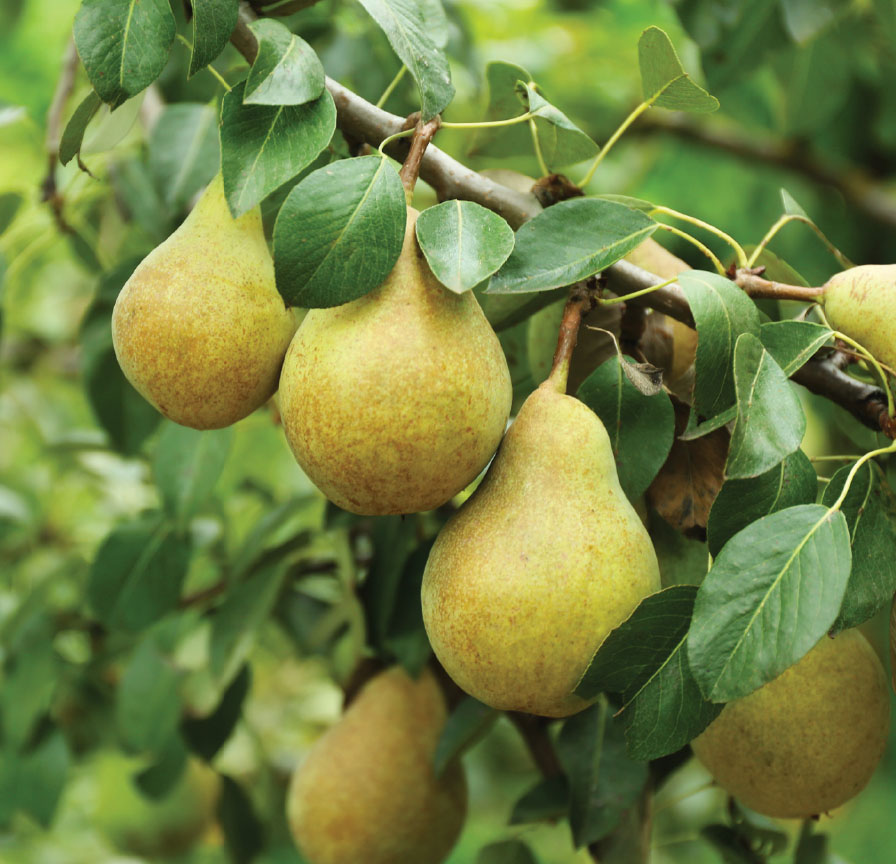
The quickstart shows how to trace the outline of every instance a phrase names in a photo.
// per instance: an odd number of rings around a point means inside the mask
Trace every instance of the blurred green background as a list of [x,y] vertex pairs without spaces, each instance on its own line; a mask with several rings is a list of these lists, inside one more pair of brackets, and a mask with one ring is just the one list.
[[[78,0],[4,0],[0,5],[0,270],[3,298],[0,442],[0,634],[11,634],[31,607],[47,610],[51,650],[37,653],[25,690],[64,729],[72,756],[55,765],[69,770],[49,830],[19,812],[0,833],[0,861],[11,864],[123,861],[96,826],[102,783],[92,750],[114,745],[113,692],[131,645],[107,645],[97,654],[81,612],[83,589],[98,545],[114,526],[160,504],[151,460],[171,424],[154,425],[139,409],[114,432],[97,420],[104,403],[91,370],[109,358],[96,350],[86,314],[97,297],[113,297],[137,260],[170,233],[185,211],[166,202],[163,183],[153,174],[147,132],[168,102],[214,103],[222,89],[208,72],[186,81],[188,51],[177,43],[160,82],[114,114],[94,119],[83,156],[95,179],[73,164],[55,169],[67,234],[40,196],[47,169],[47,119]],[[757,242],[782,211],[778,189],[785,186],[841,250],[858,263],[896,260],[896,117],[896,3],[885,0],[822,3],[632,0],[491,0],[485,3],[446,2],[453,30],[449,49],[458,96],[444,115],[450,120],[478,120],[484,105],[483,68],[489,60],[507,60],[527,67],[549,98],[600,143],[640,100],[636,44],[642,29],[653,23],[667,30],[686,64],[722,101],[720,114],[697,121],[650,113],[611,153],[589,188],[650,199],[716,224],[746,244]],[[356,654],[358,633],[342,618],[315,642],[299,634],[305,602],[338,606],[342,583],[324,571],[304,583],[302,599],[261,627],[251,656],[252,680],[244,716],[213,764],[249,788],[255,811],[273,839],[264,861],[281,864],[300,861],[287,838],[280,809],[285,780],[315,738],[340,712],[340,688]],[[211,496],[190,526],[195,549],[185,590],[196,593],[216,583],[263,516],[287,507],[283,530],[315,532],[315,544],[302,560],[344,563],[345,533],[293,460],[269,411],[259,411],[222,437],[227,462]],[[471,785],[470,817],[451,862],[472,862],[483,843],[523,836],[546,864],[591,860],[572,849],[567,825],[507,828],[511,806],[538,778],[514,729],[503,719],[465,757]],[[316,47],[329,74],[375,102],[399,68],[391,49],[356,3],[326,0],[285,20]],[[654,862],[713,862],[721,859],[697,836],[700,828],[721,814],[725,798],[692,762],[664,786],[655,799]],[[892,860],[896,854],[891,815],[896,809],[896,748],[891,747],[868,789],[821,828],[830,832],[837,859],[860,864]],[[825,402],[802,392],[810,421],[804,448],[810,456],[868,449],[875,437]],[[801,226],[788,226],[771,247],[813,285],[839,268],[814,236]],[[468,158],[469,136],[446,129],[437,144],[475,167],[538,173],[534,158]],[[705,561],[705,549],[666,530],[657,535],[659,553],[684,581],[688,559]],[[220,830],[212,828],[182,863],[228,861]],[[415,110],[414,91],[406,79],[386,106],[399,115]],[[214,64],[231,81],[238,80],[246,65],[231,47]],[[887,641],[883,618],[865,628],[883,657]],[[80,70],[64,118],[90,88]],[[699,267],[692,248],[671,242],[669,248]],[[417,194],[423,205],[434,200],[424,187]],[[15,792],[0,785],[0,805]],[[190,645],[179,646],[188,670]]]

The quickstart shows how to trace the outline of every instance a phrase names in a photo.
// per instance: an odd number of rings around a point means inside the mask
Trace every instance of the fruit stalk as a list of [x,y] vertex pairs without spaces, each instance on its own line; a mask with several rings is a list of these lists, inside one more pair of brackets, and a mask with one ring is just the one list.
[[580,286],[573,289],[564,310],[559,329],[557,346],[553,358],[551,370],[548,379],[559,393],[566,393],[567,383],[571,358],[577,342],[579,328],[584,314],[592,307],[592,298],[588,290]]
[[441,119],[438,115],[425,123],[417,122],[415,132],[411,141],[409,153],[400,170],[400,177],[404,186],[409,204],[416,183],[419,176],[424,152],[441,126]]
[[741,288],[752,298],[759,298],[785,300],[792,300],[804,302],[817,302],[824,291],[824,287],[812,287],[800,286],[782,283],[762,278],[763,268],[742,268],[737,271],[735,282]]

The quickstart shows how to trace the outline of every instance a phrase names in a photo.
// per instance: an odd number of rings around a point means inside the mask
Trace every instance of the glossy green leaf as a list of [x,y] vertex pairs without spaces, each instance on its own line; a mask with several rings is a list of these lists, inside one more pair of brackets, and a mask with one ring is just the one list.
[[470,290],[498,270],[512,252],[514,244],[514,232],[502,217],[476,203],[456,200],[451,200],[426,209],[419,215],[416,225],[417,240],[433,272],[443,285],[458,294]]
[[738,336],[744,332],[759,336],[760,320],[758,310],[749,297],[729,280],[717,274],[701,271],[689,271],[679,275],[679,284],[685,293],[695,320],[699,337],[696,360],[695,406],[701,415],[710,418],[730,407],[736,400],[733,368],[735,348]]
[[[896,499],[879,468],[868,461],[858,469],[841,508],[849,528],[852,551],[852,569],[840,613],[832,628],[836,632],[861,624],[889,605],[896,589]],[[852,466],[848,465],[838,470],[824,490],[821,503],[831,507],[840,495]]]
[[92,90],[80,103],[66,125],[60,141],[59,152],[59,160],[64,166],[79,153],[81,148],[87,126],[91,120],[96,114],[102,104],[102,100],[96,92]]
[[239,783],[230,776],[221,774],[221,791],[217,806],[217,819],[223,833],[229,859],[234,864],[251,864],[256,861],[265,844],[265,836],[264,827],[255,811],[252,799]]
[[657,107],[673,110],[707,113],[716,111],[719,107],[718,100],[693,81],[683,67],[667,34],[658,27],[652,26],[643,31],[638,44],[639,62],[645,102]]
[[501,713],[470,696],[466,696],[452,710],[442,730],[433,758],[434,770],[437,776],[441,775],[450,763],[461,755],[490,728]]
[[516,86],[525,105],[535,116],[535,126],[539,149],[548,168],[552,170],[567,165],[593,158],[599,151],[599,146],[561,111],[546,100],[531,81],[522,81]]
[[736,345],[734,360],[734,373],[737,398],[737,412],[725,471],[728,478],[756,477],[769,470],[800,447],[806,427],[806,419],[798,396],[781,368],[755,335],[746,333],[739,335]]
[[71,758],[64,736],[60,731],[53,730],[32,749],[23,753],[0,749],[0,826],[6,825],[16,810],[27,814],[44,828],[49,828],[66,785]]
[[569,808],[569,789],[567,780],[562,774],[541,780],[519,798],[514,805],[509,820],[509,825],[514,825],[542,821],[555,821],[567,815]]
[[[495,60],[486,66],[485,77],[489,96],[484,121],[497,121],[506,120],[526,113],[526,107],[517,88],[518,82],[532,82],[532,77],[526,69],[515,64]],[[533,148],[531,133],[526,122],[500,127],[491,127],[476,129],[472,139],[471,152],[477,155],[501,157],[531,155]]]
[[249,24],[259,43],[258,54],[249,72],[244,91],[244,103],[271,105],[301,105],[319,98],[325,88],[325,76],[323,67],[317,55],[308,43],[292,32],[283,24],[275,20],[263,18]]
[[617,203],[595,198],[575,198],[557,204],[543,211],[527,222],[517,231],[514,250],[500,270],[493,276],[487,294],[522,293],[544,291],[572,284],[595,274],[619,260],[653,233],[657,224],[646,215]]
[[702,731],[721,712],[721,707],[704,699],[690,671],[685,645],[697,590],[696,586],[678,584],[644,599],[629,618],[613,631],[599,648],[576,689],[577,694],[588,700],[603,691],[621,694],[624,703],[621,709],[629,755],[636,760],[652,760],[676,752]]
[[[634,500],[646,490],[665,461],[672,445],[675,422],[672,403],[663,391],[654,396],[645,396],[623,372],[622,362],[615,356],[598,367],[579,387],[577,396],[596,413],[607,429],[613,450],[620,484],[628,497]],[[634,362],[626,359],[625,363]]]
[[788,190],[782,187],[779,191],[782,201],[782,205],[784,213],[809,219],[808,215],[803,207],[799,204]]
[[253,207],[269,194],[298,174],[328,145],[335,129],[336,113],[332,98],[326,90],[316,101],[298,106],[243,105],[244,81],[223,97],[220,133],[224,186],[228,204],[234,216],[238,217]]
[[741,698],[771,680],[802,658],[827,632],[837,617],[849,579],[851,561],[848,526],[842,513],[814,504],[786,508],[752,523],[729,540],[714,563],[698,592],[688,643],[688,659],[703,696],[718,703]]
[[191,0],[193,15],[193,40],[188,77],[191,77],[216,59],[227,45],[231,34],[237,23],[239,12],[239,0]]
[[797,450],[765,473],[753,478],[726,480],[712,505],[707,526],[707,536],[709,552],[713,557],[717,556],[729,539],[755,521],[767,515],[796,505],[813,503],[816,499],[818,486],[816,473],[809,459],[801,450]]
[[224,692],[219,703],[212,713],[205,717],[191,717],[184,720],[181,728],[183,735],[191,750],[210,762],[231,736],[242,715],[243,705],[250,688],[252,679],[251,668],[247,663],[239,672]]
[[280,210],[274,229],[274,258],[277,287],[288,304],[308,308],[331,307],[359,298],[382,283],[393,267],[401,250],[407,218],[404,190],[396,170],[388,161],[377,156],[341,160],[311,173],[292,190]]
[[787,377],[791,376],[809,360],[817,350],[825,344],[832,336],[832,331],[825,326],[806,321],[788,320],[762,323],[759,335],[763,345],[782,369]]
[[74,36],[77,49],[89,79],[99,97],[115,108],[154,82],[166,65],[170,47],[175,37],[175,21],[168,0],[83,0],[74,20]]
[[429,34],[427,25],[420,13],[419,5],[413,0],[358,0],[384,32],[394,51],[408,69],[420,92],[422,107],[421,111],[424,122],[439,114],[451,101],[455,92],[452,83],[447,59]]

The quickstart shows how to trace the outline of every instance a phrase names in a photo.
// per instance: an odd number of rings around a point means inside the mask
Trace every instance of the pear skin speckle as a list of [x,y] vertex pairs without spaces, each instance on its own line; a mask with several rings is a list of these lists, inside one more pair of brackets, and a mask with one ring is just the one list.
[[274,394],[283,358],[297,326],[293,312],[286,307],[275,286],[273,263],[263,236],[260,211],[256,208],[235,221],[227,208],[220,175],[212,182],[182,225],[140,263],[118,296],[112,316],[113,342],[119,364],[131,384],[165,416],[178,423],[198,429],[222,428],[244,418]]
[[494,707],[560,718],[575,713],[588,705],[572,692],[602,640],[648,595],[661,589],[658,565],[649,535],[619,486],[610,440],[599,418],[579,400],[556,392],[548,381],[527,398],[479,488],[442,529],[432,549],[423,577],[422,596],[424,624],[436,655],[454,681],[472,696]]
[[713,723],[691,744],[695,754],[724,789],[755,811],[777,818],[807,818],[836,808],[857,794],[866,785],[883,754],[889,731],[890,704],[886,675],[877,654],[859,630],[847,630],[832,639],[825,637],[794,666],[746,697],[727,704]]
[[499,342],[472,293],[456,295],[441,286],[431,272],[415,239],[416,211],[410,210],[402,255],[382,285],[358,300],[334,308],[309,310],[289,348],[280,380],[280,405],[286,437],[299,464],[312,481],[333,502],[344,509],[364,515],[403,514],[434,509],[465,488],[485,467],[501,440],[510,410],[512,388],[509,371]]

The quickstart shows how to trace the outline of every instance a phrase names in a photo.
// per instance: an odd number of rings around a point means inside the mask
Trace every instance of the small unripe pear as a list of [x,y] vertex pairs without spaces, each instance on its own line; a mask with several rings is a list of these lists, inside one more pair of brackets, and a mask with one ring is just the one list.
[[434,675],[427,668],[415,682],[404,670],[396,666],[370,680],[351,703],[342,719],[315,744],[304,763],[296,770],[288,793],[287,816],[295,840],[308,864],[439,864],[446,858],[461,831],[466,811],[467,792],[463,768],[457,760],[450,763],[439,778],[434,773],[433,758],[447,715],[444,698]]
[[315,485],[335,504],[354,513],[366,515],[404,514],[437,508],[472,482],[487,464],[503,436],[511,404],[512,388],[509,370],[499,342],[471,291],[459,296],[444,288],[432,273],[415,238],[416,211],[409,209],[406,233],[399,259],[383,284],[361,298],[337,307],[309,311],[289,348],[280,380],[280,404],[285,434],[299,464]]
[[753,810],[776,818],[806,818],[829,811],[854,797],[867,783],[884,752],[889,729],[889,694],[884,669],[873,648],[858,630],[847,630],[832,639],[824,637],[808,654],[778,677],[747,696],[726,705],[716,720],[691,744],[695,754],[724,789]]
[[182,225],[140,263],[118,296],[112,316],[113,345],[122,371],[134,387],[164,415],[177,423],[199,429],[221,428],[244,418],[274,394],[283,358],[296,327],[295,318],[275,288],[273,263],[263,234],[260,211],[257,207],[234,220],[225,199],[221,175],[213,180]]
[[874,357],[892,368],[896,368],[896,265],[862,265],[838,273],[826,283],[822,297],[825,313],[832,327],[855,340],[871,352]]

